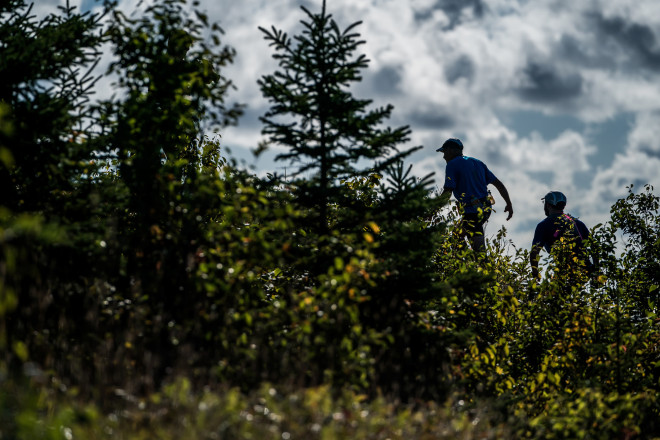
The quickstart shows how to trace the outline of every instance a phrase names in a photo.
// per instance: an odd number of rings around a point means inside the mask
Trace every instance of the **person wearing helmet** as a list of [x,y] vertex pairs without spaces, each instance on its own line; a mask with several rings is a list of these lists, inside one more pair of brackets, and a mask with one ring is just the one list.
[[446,174],[443,191],[440,197],[448,199],[452,193],[458,202],[463,212],[463,216],[459,228],[460,233],[463,237],[468,236],[473,250],[480,252],[485,248],[484,230],[483,225],[488,219],[492,210],[487,185],[491,184],[496,187],[506,203],[504,211],[508,213],[507,221],[513,216],[512,204],[507,190],[503,183],[493,174],[483,162],[475,158],[463,155],[463,144],[459,139],[451,138],[444,142],[442,146],[435,151],[443,153],[443,157],[446,162]]
[[530,264],[534,278],[539,278],[538,264],[542,247],[549,253],[557,240],[574,246],[570,254],[580,258],[569,258],[570,261],[577,261],[590,272],[595,266],[584,253],[583,241],[590,237],[590,233],[586,225],[577,218],[564,213],[567,200],[564,194],[558,191],[551,191],[542,198],[546,218],[537,225],[534,236],[530,256]]

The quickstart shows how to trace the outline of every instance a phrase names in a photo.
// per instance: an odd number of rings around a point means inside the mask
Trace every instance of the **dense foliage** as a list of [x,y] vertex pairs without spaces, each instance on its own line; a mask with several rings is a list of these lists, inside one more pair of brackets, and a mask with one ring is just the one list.
[[[526,250],[510,249],[503,229],[489,245],[488,259],[478,261],[450,232],[455,220],[429,191],[432,176],[417,179],[403,160],[415,148],[399,149],[408,140],[409,128],[386,128],[392,107],[370,109],[371,101],[353,97],[351,89],[369,62],[355,53],[361,44],[355,23],[342,30],[323,7],[318,15],[304,8],[303,33],[293,39],[275,28],[262,31],[279,63],[279,70],[258,80],[272,107],[262,119],[267,142],[290,148],[280,158],[298,167],[298,174],[261,178],[242,171],[220,153],[220,138],[204,134],[236,122],[242,107],[228,102],[233,83],[222,72],[235,53],[219,41],[223,31],[181,0],[161,0],[134,15],[124,15],[110,2],[103,17],[66,8],[44,19],[35,18],[23,0],[11,0],[0,8],[0,178],[4,194],[0,202],[0,438],[546,438],[659,438],[660,337],[658,311],[660,244],[660,199],[649,185],[614,204],[609,222],[595,226],[587,250],[599,256],[599,272],[588,278],[548,259],[544,280],[532,279]],[[92,101],[93,69],[103,46],[115,54],[108,76],[115,80],[113,97]]]

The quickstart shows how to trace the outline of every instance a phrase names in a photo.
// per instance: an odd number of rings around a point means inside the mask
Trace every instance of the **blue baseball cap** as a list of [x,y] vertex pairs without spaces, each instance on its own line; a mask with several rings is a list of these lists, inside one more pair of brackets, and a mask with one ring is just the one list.
[[560,203],[562,203],[566,204],[567,200],[565,195],[562,193],[558,191],[552,191],[548,193],[540,200],[544,200],[547,203],[551,205],[556,206]]
[[462,150],[463,149],[463,145],[461,141],[459,139],[455,138],[450,138],[445,141],[441,147],[436,150],[436,152],[443,152],[448,148],[454,148]]

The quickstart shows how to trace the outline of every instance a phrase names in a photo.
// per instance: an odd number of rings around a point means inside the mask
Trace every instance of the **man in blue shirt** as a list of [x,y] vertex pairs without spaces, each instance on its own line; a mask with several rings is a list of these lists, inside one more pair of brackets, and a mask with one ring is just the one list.
[[546,218],[537,225],[534,236],[530,256],[530,262],[532,273],[535,278],[539,277],[538,264],[542,247],[549,253],[557,240],[569,246],[566,261],[557,263],[566,263],[573,266],[577,265],[584,268],[589,272],[593,270],[596,261],[591,262],[585,253],[583,241],[590,237],[590,232],[584,223],[578,219],[563,213],[567,200],[563,193],[556,191],[551,191],[541,199],[544,203],[544,210]]
[[512,204],[507,189],[502,183],[487,167],[484,163],[477,159],[463,155],[463,144],[459,139],[451,138],[435,151],[443,152],[443,157],[447,163],[445,181],[443,191],[440,197],[448,199],[452,193],[458,202],[463,214],[459,229],[459,233],[464,237],[468,237],[474,251],[481,252],[485,247],[484,229],[483,225],[489,218],[492,210],[488,192],[487,185],[491,184],[495,186],[506,203],[504,211],[509,213],[507,220],[511,218],[513,214]]

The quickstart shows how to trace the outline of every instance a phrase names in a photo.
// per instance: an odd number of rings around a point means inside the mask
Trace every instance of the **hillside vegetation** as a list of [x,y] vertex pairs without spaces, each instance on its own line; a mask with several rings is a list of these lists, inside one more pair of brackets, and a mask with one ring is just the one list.
[[[543,280],[532,278],[526,250],[512,249],[503,228],[489,243],[488,258],[478,258],[452,235],[454,217],[431,192],[433,176],[416,177],[404,160],[416,148],[401,148],[409,139],[410,128],[386,126],[393,107],[374,108],[371,101],[354,97],[350,91],[369,62],[359,54],[358,22],[342,30],[324,8],[318,13],[302,8],[303,31],[292,38],[276,27],[260,30],[279,64],[277,71],[255,79],[272,107],[261,119],[265,141],[259,152],[275,143],[288,148],[278,159],[301,171],[295,175],[258,177],[238,167],[221,149],[223,128],[237,122],[244,107],[228,102],[233,83],[223,72],[236,53],[221,43],[222,30],[183,1],[160,0],[137,15],[124,15],[109,2],[103,17],[67,8],[38,20],[24,0],[11,0],[0,8],[0,348],[0,439],[95,439],[354,438],[385,439],[528,438],[641,439],[660,438],[660,321],[657,315],[660,280],[660,199],[651,187],[629,189],[629,195],[612,206],[610,220],[593,228],[588,250],[600,258],[599,272],[588,279],[549,258]],[[115,81],[112,98],[92,101],[97,59],[109,47],[114,60],[105,76]]]

